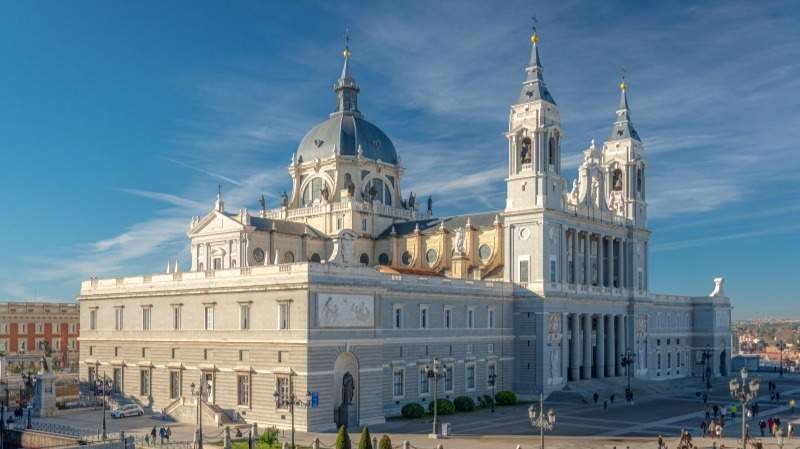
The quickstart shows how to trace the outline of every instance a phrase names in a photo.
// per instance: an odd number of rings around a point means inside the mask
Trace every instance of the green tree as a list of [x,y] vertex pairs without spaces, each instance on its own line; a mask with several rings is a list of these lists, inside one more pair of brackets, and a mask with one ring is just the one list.
[[373,449],[371,438],[368,427],[364,427],[362,431],[359,444],[357,449]]
[[383,435],[380,440],[378,445],[378,449],[393,449],[392,447],[392,443],[390,437],[387,435]]
[[335,449],[351,449],[351,442],[348,434],[343,424],[339,429],[336,440]]

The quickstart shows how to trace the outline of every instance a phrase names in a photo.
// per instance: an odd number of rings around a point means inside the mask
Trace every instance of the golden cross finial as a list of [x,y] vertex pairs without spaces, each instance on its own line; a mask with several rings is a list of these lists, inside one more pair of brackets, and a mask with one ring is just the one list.
[[348,59],[351,55],[351,53],[349,49],[349,43],[350,39],[349,32],[349,28],[346,28],[344,39],[345,47],[344,45],[343,56]]
[[538,20],[535,14],[532,18],[533,23],[532,28],[533,32],[531,36],[531,42],[532,44],[536,44],[539,42],[539,38],[537,32]]
[[625,67],[621,67],[621,78],[620,89],[624,91],[627,89],[627,83],[625,77],[626,71]]

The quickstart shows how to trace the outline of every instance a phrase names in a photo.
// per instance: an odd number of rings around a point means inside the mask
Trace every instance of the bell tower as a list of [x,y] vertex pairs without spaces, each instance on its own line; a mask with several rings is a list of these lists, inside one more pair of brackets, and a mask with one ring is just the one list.
[[560,175],[561,167],[561,156],[560,145],[563,136],[560,126],[560,116],[559,109],[553,97],[546,87],[538,48],[539,38],[535,26],[531,39],[532,46],[530,60],[526,69],[527,75],[517,100],[510,108],[509,125],[506,135],[508,142],[508,158],[507,197],[506,212],[536,209],[563,209],[563,196],[564,184]]
[[620,98],[615,120],[609,137],[603,146],[603,165],[606,171],[608,204],[610,209],[616,214],[631,220],[635,228],[647,229],[646,178],[646,161],[644,147],[640,138],[631,121],[627,96],[628,85],[623,76],[620,86]]

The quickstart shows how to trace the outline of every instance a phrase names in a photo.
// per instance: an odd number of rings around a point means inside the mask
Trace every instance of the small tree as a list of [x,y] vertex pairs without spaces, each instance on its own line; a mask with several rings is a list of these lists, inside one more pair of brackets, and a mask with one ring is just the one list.
[[343,424],[339,429],[336,440],[335,449],[351,449],[351,442],[348,434]]
[[393,449],[392,447],[392,443],[390,437],[387,435],[383,435],[380,440],[379,442],[378,449]]
[[357,449],[373,449],[371,438],[368,427],[364,427],[361,435],[359,444]]

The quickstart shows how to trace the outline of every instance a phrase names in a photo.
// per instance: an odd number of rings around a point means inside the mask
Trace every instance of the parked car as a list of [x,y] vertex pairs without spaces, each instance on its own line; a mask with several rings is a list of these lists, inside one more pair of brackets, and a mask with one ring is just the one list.
[[111,418],[122,418],[132,416],[141,416],[144,414],[143,410],[139,405],[135,404],[128,404],[119,407],[111,412]]

